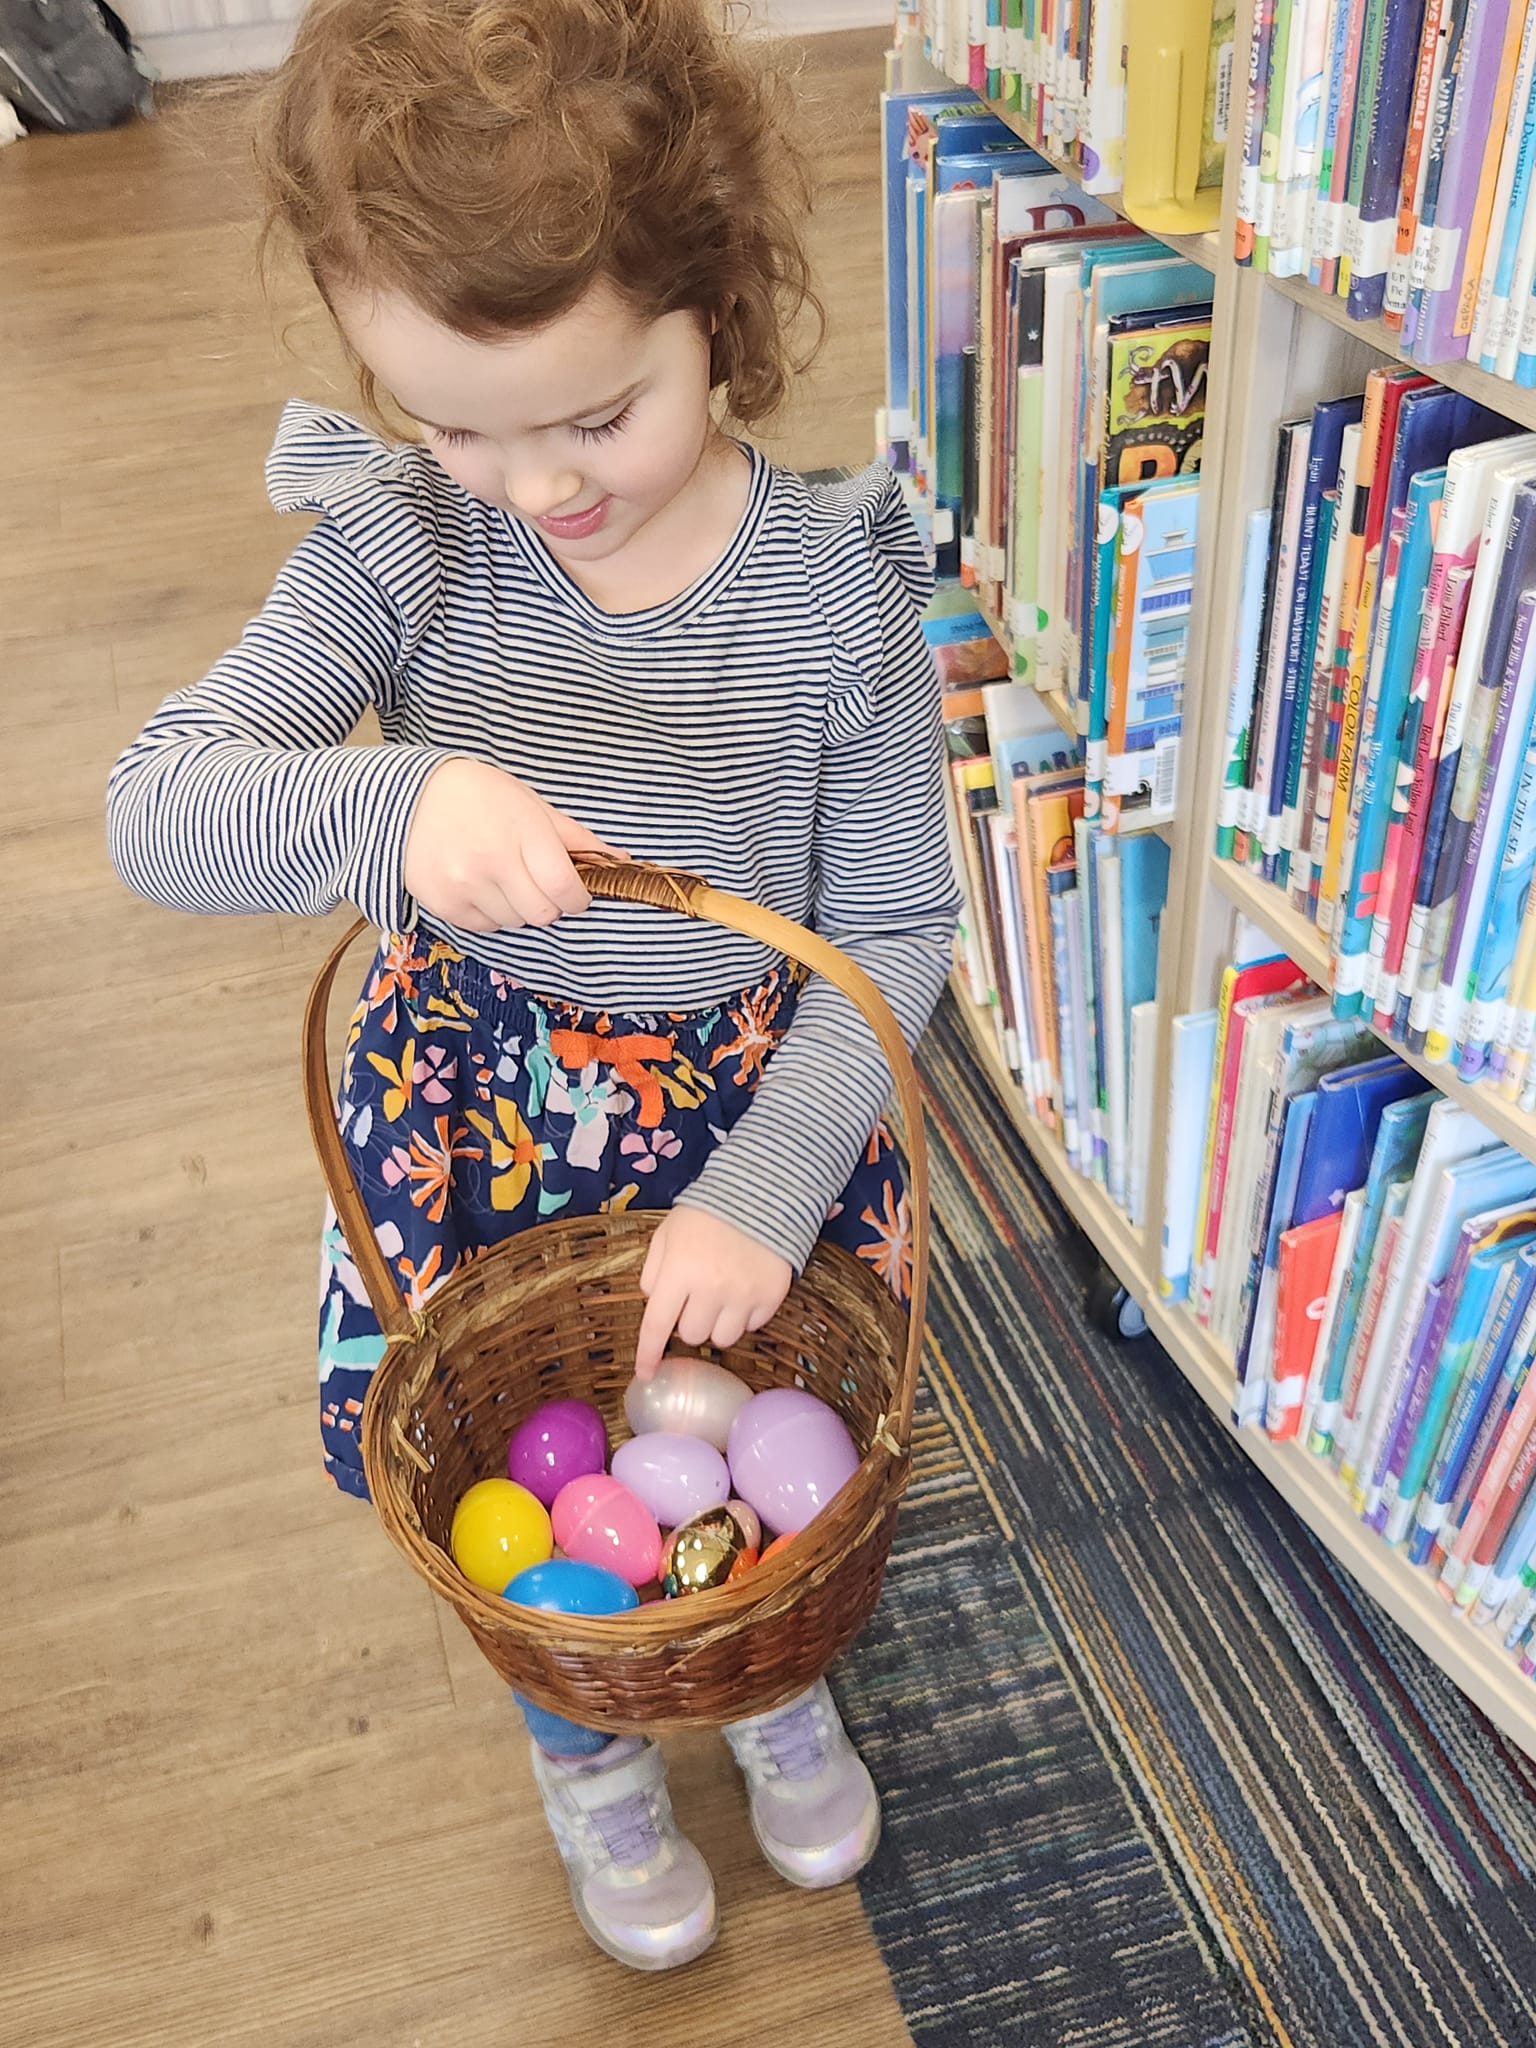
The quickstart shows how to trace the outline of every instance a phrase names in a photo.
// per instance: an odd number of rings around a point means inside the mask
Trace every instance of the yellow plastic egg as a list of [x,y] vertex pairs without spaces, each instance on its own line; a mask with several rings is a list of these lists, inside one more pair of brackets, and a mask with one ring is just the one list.
[[475,1584],[498,1595],[525,1568],[548,1561],[554,1548],[549,1512],[528,1489],[508,1479],[490,1478],[472,1485],[457,1503],[451,1527],[449,1548],[461,1572]]

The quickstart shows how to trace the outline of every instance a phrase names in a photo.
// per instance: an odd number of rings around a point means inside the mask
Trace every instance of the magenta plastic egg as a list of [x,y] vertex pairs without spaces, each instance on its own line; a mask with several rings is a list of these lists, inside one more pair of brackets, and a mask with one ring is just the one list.
[[662,1538],[655,1515],[619,1478],[598,1472],[568,1481],[552,1504],[551,1519],[555,1543],[568,1558],[614,1571],[631,1586],[643,1585],[656,1578]]
[[571,1480],[604,1470],[607,1460],[607,1434],[600,1414],[588,1402],[564,1397],[542,1405],[515,1428],[508,1445],[508,1475],[548,1506]]
[[763,1532],[761,1520],[755,1510],[741,1498],[730,1498],[726,1505],[745,1534],[750,1548],[760,1551],[763,1541]]
[[727,1452],[735,1491],[756,1510],[766,1527],[778,1533],[799,1532],[827,1505],[858,1468],[859,1455],[847,1427],[833,1409],[804,1390],[776,1387],[754,1397],[742,1409],[731,1426]]
[[611,1471],[643,1502],[663,1528],[674,1528],[708,1509],[724,1505],[731,1490],[727,1464],[718,1449],[698,1438],[668,1432],[653,1432],[631,1438],[614,1452]]
[[707,1360],[681,1356],[666,1358],[649,1380],[633,1379],[625,1394],[625,1415],[636,1436],[661,1431],[696,1437],[724,1452],[733,1417],[751,1396],[750,1387],[726,1369]]

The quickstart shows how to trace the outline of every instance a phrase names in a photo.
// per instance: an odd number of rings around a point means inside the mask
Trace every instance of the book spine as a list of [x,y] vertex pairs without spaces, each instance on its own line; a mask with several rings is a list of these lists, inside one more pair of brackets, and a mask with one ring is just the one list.
[[1219,859],[1231,859],[1241,815],[1246,766],[1252,734],[1252,713],[1259,655],[1259,634],[1272,514],[1266,509],[1249,515],[1245,538],[1237,635],[1235,639],[1226,728],[1226,756],[1216,835],[1216,852]]
[[1442,54],[1431,108],[1425,152],[1424,176],[1410,272],[1410,290],[1402,324],[1402,344],[1408,350],[1414,349],[1422,316],[1430,262],[1431,242],[1438,207],[1446,150],[1460,74],[1468,9],[1474,0],[1448,0]]
[[1389,262],[1383,297],[1383,317],[1389,328],[1400,330],[1409,296],[1412,261],[1429,113],[1444,46],[1443,28],[1445,0],[1428,0],[1424,13],[1407,135],[1402,164],[1393,250]]
[[[1249,48],[1242,147],[1242,167],[1240,171],[1234,237],[1234,255],[1237,262],[1248,267],[1253,261],[1258,215],[1258,201],[1268,85],[1269,55],[1277,0],[1258,0]],[[1278,5],[1288,8],[1292,0],[1278,0]]]
[[1348,298],[1360,253],[1361,213],[1365,175],[1377,121],[1378,100],[1390,10],[1387,0],[1368,0],[1357,95],[1356,116],[1352,133],[1345,207],[1343,244],[1335,288],[1339,296]]
[[[1482,151],[1465,245],[1459,256],[1459,289],[1452,320],[1452,335],[1470,353],[1495,201],[1503,172],[1503,144],[1509,126],[1511,105],[1518,86],[1522,103],[1528,91],[1531,24],[1525,0],[1509,0],[1503,47],[1493,79],[1493,99]],[[1509,204],[1506,185],[1504,204]]]
[[1495,372],[1504,335],[1536,142],[1536,103],[1532,99],[1533,57],[1536,53],[1536,11],[1524,9],[1524,22],[1490,219],[1491,239],[1477,286],[1469,353],[1484,369]]
[[1384,900],[1375,922],[1383,925],[1380,966],[1376,978],[1374,1028],[1389,1033],[1395,1029],[1397,996],[1404,964],[1411,906],[1445,724],[1448,695],[1446,684],[1465,611],[1471,576],[1471,568],[1440,562],[1441,588],[1433,604],[1426,598],[1424,625],[1430,644],[1414,686],[1416,701],[1400,757],[1398,786],[1394,793],[1389,839],[1395,829],[1397,844],[1389,849],[1391,884],[1389,894],[1384,870]]
[[1471,1021],[1469,1012],[1476,985],[1484,921],[1495,860],[1506,848],[1515,759],[1523,760],[1530,722],[1531,663],[1536,651],[1532,630],[1536,593],[1527,589],[1519,603],[1471,831],[1467,840],[1436,1004],[1425,1046],[1425,1058],[1437,1064],[1449,1058]]
[[1505,20],[1512,0],[1469,0],[1466,24],[1456,60],[1460,69],[1445,144],[1418,322],[1411,345],[1416,360],[1433,363],[1450,360],[1466,353],[1466,332],[1456,332],[1456,318],[1485,146],[1489,109],[1496,99]]
[[1372,319],[1383,312],[1387,272],[1396,239],[1396,206],[1411,114],[1419,49],[1416,10],[1408,4],[1394,4],[1387,10],[1374,114],[1368,139],[1359,210],[1359,225],[1348,287],[1348,308],[1352,318]]

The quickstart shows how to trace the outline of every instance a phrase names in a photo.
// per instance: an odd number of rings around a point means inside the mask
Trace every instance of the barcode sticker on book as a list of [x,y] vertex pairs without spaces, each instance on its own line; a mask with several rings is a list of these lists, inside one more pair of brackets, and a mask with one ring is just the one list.
[[1176,734],[1159,741],[1155,748],[1152,787],[1152,811],[1158,815],[1171,815],[1175,809],[1179,742]]
[[1212,139],[1215,144],[1224,144],[1227,139],[1230,120],[1234,61],[1234,45],[1230,41],[1221,45],[1218,52],[1212,128]]

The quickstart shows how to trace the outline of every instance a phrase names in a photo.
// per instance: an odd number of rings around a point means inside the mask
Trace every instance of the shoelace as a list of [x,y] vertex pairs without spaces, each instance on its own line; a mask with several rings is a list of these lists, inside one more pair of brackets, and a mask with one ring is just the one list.
[[814,1778],[824,1768],[825,1752],[818,1726],[815,1704],[810,1702],[764,1720],[757,1732],[772,1764],[784,1779],[796,1782]]
[[627,1869],[644,1862],[660,1847],[655,1819],[645,1792],[637,1792],[608,1806],[590,1812],[588,1816],[614,1864]]

